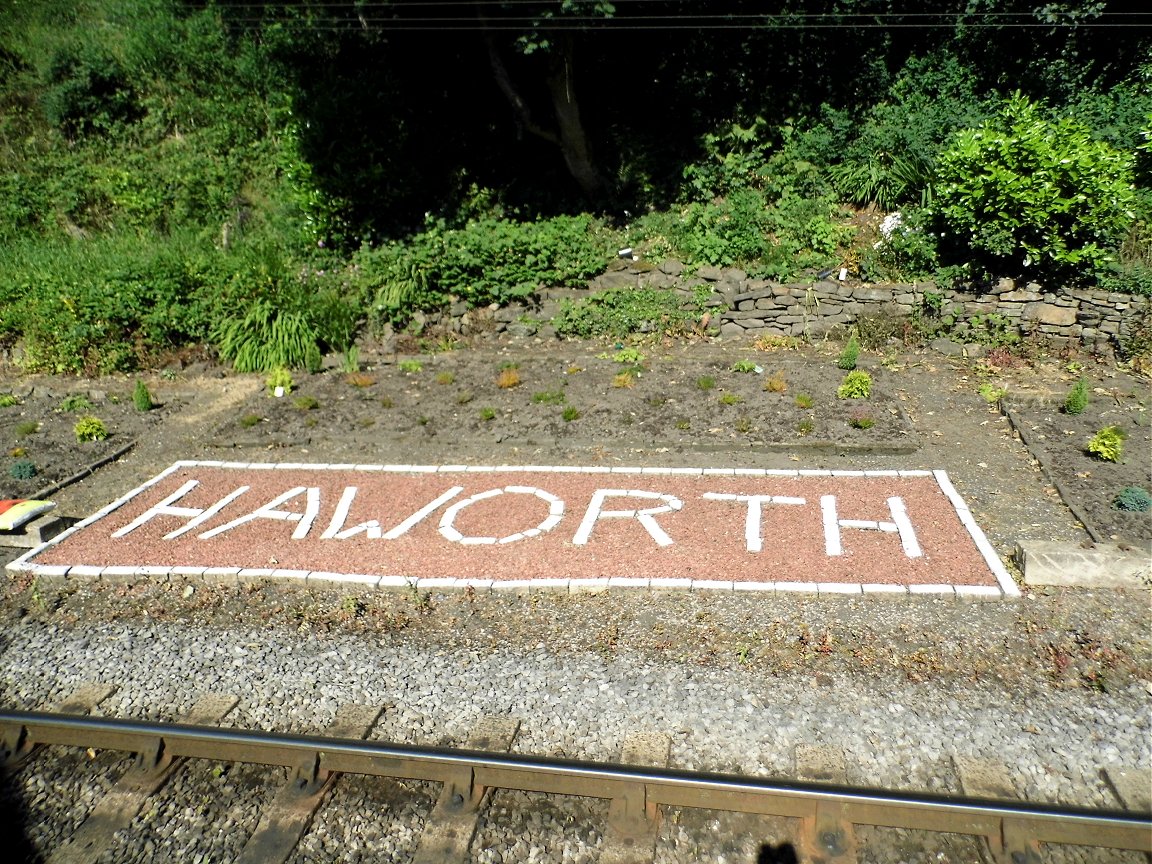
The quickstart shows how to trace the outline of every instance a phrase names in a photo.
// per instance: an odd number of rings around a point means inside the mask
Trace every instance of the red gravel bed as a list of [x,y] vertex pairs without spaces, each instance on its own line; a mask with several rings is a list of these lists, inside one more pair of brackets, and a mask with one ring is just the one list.
[[[793,582],[996,586],[998,581],[935,474],[909,471],[910,476],[789,476],[785,473],[758,476],[514,470],[434,472],[349,470],[302,466],[261,470],[181,463],[105,512],[26,560],[33,567],[229,567],[421,578],[516,580],[532,579],[667,578],[745,582]],[[760,519],[748,518],[758,503],[730,496],[759,496]],[[213,514],[207,511],[242,487],[248,487]],[[196,517],[194,528],[168,539]],[[347,514],[336,513],[343,499]]]

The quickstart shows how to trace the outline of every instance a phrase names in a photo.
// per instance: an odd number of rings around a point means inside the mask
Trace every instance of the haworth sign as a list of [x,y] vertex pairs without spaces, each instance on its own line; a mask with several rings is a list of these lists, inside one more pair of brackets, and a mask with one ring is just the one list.
[[805,589],[843,592],[904,590],[998,595],[1017,591],[964,503],[942,471],[784,471],[753,469],[609,468],[553,466],[380,466],[179,462],[154,479],[9,567],[75,577],[179,574],[245,578],[287,578],[403,585],[419,579],[440,586],[535,586],[557,590],[617,586]]

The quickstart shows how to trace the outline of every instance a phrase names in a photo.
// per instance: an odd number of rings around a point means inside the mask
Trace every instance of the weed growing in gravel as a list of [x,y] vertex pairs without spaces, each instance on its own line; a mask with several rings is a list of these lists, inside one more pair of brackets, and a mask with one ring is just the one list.
[[753,344],[756,349],[761,351],[790,350],[797,350],[802,344],[799,338],[791,336],[783,336],[766,334],[758,337]]
[[574,406],[566,406],[562,413],[562,417],[565,422],[571,422],[579,419],[582,415],[580,411]]
[[303,411],[315,410],[319,408],[320,404],[318,400],[313,396],[300,396],[294,399],[293,403],[296,408]]
[[105,424],[98,418],[87,414],[75,424],[73,429],[77,442],[101,441],[107,438],[109,433]]
[[34,478],[38,472],[36,466],[31,460],[25,459],[19,459],[9,466],[8,474],[14,479],[19,480],[26,480]]
[[629,371],[625,371],[616,374],[613,378],[612,383],[613,388],[622,389],[632,389],[635,385],[635,377],[633,373]]
[[268,391],[275,395],[279,390],[279,395],[285,395],[291,392],[294,385],[294,381],[290,372],[285,368],[281,367],[274,370],[270,373],[265,382]]
[[1007,389],[1003,387],[995,385],[989,382],[985,382],[979,386],[978,393],[988,404],[993,405],[999,402],[1007,393]]
[[439,385],[451,385],[455,380],[455,374],[450,371],[443,371],[438,373],[435,380]]
[[522,383],[520,375],[518,371],[515,367],[506,367],[500,371],[497,380],[497,386],[501,389],[511,389],[517,387]]
[[532,394],[532,401],[534,404],[555,405],[563,404],[565,400],[565,394],[561,391],[543,391]]
[[493,420],[496,415],[496,410],[488,406],[480,409],[478,416],[482,422],[487,422]]
[[0,408],[12,407],[20,404],[19,399],[14,394],[8,393],[0,393]]
[[26,448],[17,446],[8,451],[9,457],[18,458],[24,457],[28,454]]
[[737,373],[752,373],[757,371],[757,364],[750,360],[746,359],[734,362],[731,367],[731,371]]
[[633,347],[626,347],[617,351],[613,354],[611,359],[618,363],[622,364],[635,365],[642,364],[646,358],[642,352]]
[[68,412],[87,411],[91,410],[95,407],[87,397],[81,394],[73,394],[65,398],[62,402],[58,410],[62,412]]
[[252,428],[260,423],[262,418],[257,414],[251,413],[242,416],[238,422],[241,427],[245,429],[249,429]]
[[372,386],[376,383],[376,379],[372,376],[366,373],[358,372],[354,372],[345,376],[345,380],[348,385],[361,389]]
[[668,403],[668,398],[660,394],[652,394],[645,398],[646,404],[653,408],[659,408]]
[[856,334],[853,334],[838,357],[837,363],[837,367],[843,370],[856,370],[860,347]]
[[421,427],[425,427],[431,422],[431,418],[424,415],[422,415],[417,418],[417,422]]
[[379,403],[382,408],[386,409],[390,409],[394,407],[394,400],[389,396],[385,395],[380,398]]
[[576,365],[570,365],[565,371],[565,375],[573,375],[578,374],[584,371],[583,367]]
[[360,364],[360,359],[359,348],[355,345],[350,345],[344,352],[342,357],[341,366],[342,371],[347,374],[355,374],[359,372]]
[[457,395],[456,399],[457,405],[466,405],[474,399],[474,394],[470,391],[462,391]]
[[375,425],[376,419],[372,417],[363,417],[358,420],[358,426],[365,429],[370,428]]
[[423,365],[421,361],[414,359],[407,359],[399,362],[398,367],[400,371],[406,374],[413,374],[418,373],[423,370]]
[[1089,400],[1087,388],[1087,384],[1084,378],[1080,378],[1066,396],[1063,407],[1065,413],[1069,415],[1078,415],[1083,413],[1087,406]]
[[39,429],[39,423],[35,421],[25,421],[16,425],[14,432],[17,438],[27,437],[36,433]]
[[1152,494],[1141,487],[1130,486],[1122,489],[1115,497],[1112,503],[1114,509],[1126,512],[1147,512],[1152,511]]
[[787,385],[782,371],[776,371],[766,379],[762,389],[767,392],[782,394],[787,391]]
[[837,391],[837,397],[841,399],[866,399],[870,397],[872,378],[868,373],[860,370],[855,370],[847,373]]
[[872,428],[875,424],[875,420],[866,412],[853,412],[848,421],[849,425],[854,428],[864,430]]
[[753,424],[751,419],[746,416],[740,416],[734,424],[735,431],[740,434],[748,434],[753,431]]
[[687,419],[681,419],[676,421],[674,425],[676,429],[682,431],[688,431],[691,427],[691,422]]
[[812,433],[815,428],[815,424],[813,420],[809,419],[804,419],[797,425],[797,431],[800,436],[806,436]]
[[714,377],[710,376],[702,376],[696,380],[695,385],[698,390],[707,391],[714,389],[716,383]]
[[1102,460],[1116,463],[1120,462],[1123,449],[1123,443],[1127,436],[1126,432],[1118,426],[1112,425],[1099,430],[1087,443],[1086,451]]
[[794,402],[797,407],[807,410],[812,408],[814,404],[813,398],[808,393],[798,393],[795,397]]
[[744,398],[738,394],[732,393],[725,393],[717,399],[719,403],[728,406],[740,404],[744,402]]

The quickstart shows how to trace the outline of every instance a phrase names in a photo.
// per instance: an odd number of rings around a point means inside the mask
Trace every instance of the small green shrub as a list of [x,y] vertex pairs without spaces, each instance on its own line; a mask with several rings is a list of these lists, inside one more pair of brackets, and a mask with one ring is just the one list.
[[474,394],[470,391],[462,391],[457,395],[456,399],[457,405],[465,405],[474,400]]
[[18,397],[10,393],[0,393],[0,408],[12,407],[20,404]]
[[1086,382],[1084,378],[1080,378],[1067,395],[1064,402],[1064,413],[1071,415],[1078,415],[1083,413],[1087,406],[1089,400]]
[[478,416],[481,421],[486,422],[493,420],[496,416],[496,410],[490,407],[485,407],[480,409]]
[[262,419],[260,415],[254,413],[250,413],[241,417],[239,421],[240,426],[245,429],[249,429],[254,427],[260,423]]
[[757,364],[750,360],[746,359],[734,362],[731,367],[731,372],[742,373],[754,373],[757,369]]
[[797,433],[802,437],[811,434],[815,428],[815,424],[813,420],[809,419],[805,419],[800,421],[797,427]]
[[702,376],[696,380],[695,385],[697,389],[705,392],[714,389],[716,383],[714,377],[710,376]]
[[409,359],[407,360],[403,360],[398,363],[398,367],[401,372],[408,374],[412,374],[419,373],[423,368],[421,361],[413,359]]
[[1152,494],[1141,487],[1129,486],[1121,490],[1115,497],[1112,503],[1112,508],[1126,512],[1147,512],[1152,511]]
[[848,421],[849,425],[854,428],[864,430],[872,428],[875,424],[874,418],[868,414],[863,412],[854,412],[850,417]]
[[838,357],[837,363],[837,367],[843,370],[852,370],[856,369],[860,349],[860,345],[856,335],[853,334]]
[[319,401],[314,397],[306,395],[296,397],[293,401],[294,407],[302,411],[308,411],[318,409],[320,405]]
[[689,420],[685,419],[678,419],[674,424],[675,428],[680,431],[686,431],[691,428],[691,424]]
[[572,422],[580,418],[583,414],[574,406],[566,406],[562,413],[562,417],[565,422]]
[[1120,427],[1113,425],[1104,428],[1097,432],[1088,442],[1086,446],[1087,452],[1102,460],[1117,463],[1121,460],[1123,443],[1128,435]]
[[565,394],[561,391],[541,391],[533,394],[531,398],[534,404],[557,405],[563,404],[565,400]]
[[989,382],[985,382],[980,385],[978,389],[979,394],[985,401],[991,405],[998,403],[1007,393],[1007,389]]
[[735,431],[740,434],[748,434],[752,432],[754,428],[754,425],[751,419],[747,416],[740,416],[734,424]]
[[841,399],[867,399],[871,395],[872,379],[868,373],[860,370],[855,370],[847,373],[837,391],[837,397]]
[[38,471],[35,465],[31,460],[25,459],[18,459],[10,465],[8,473],[14,480],[26,480],[34,478],[37,475]]
[[809,394],[803,393],[798,393],[795,397],[794,401],[796,406],[802,409],[811,409],[814,404],[814,400]]
[[719,403],[728,406],[740,404],[744,402],[744,398],[738,394],[732,393],[725,393],[718,399]]
[[274,395],[278,388],[282,388],[282,393],[287,394],[291,392],[294,386],[294,382],[291,374],[286,368],[280,367],[271,372],[265,381],[267,390]]
[[141,412],[151,411],[154,406],[153,400],[150,392],[143,380],[137,380],[133,393],[133,403],[136,409]]
[[87,397],[81,394],[73,394],[65,398],[62,402],[58,410],[65,412],[90,411],[95,407]]
[[24,438],[36,433],[39,429],[40,424],[36,421],[24,421],[16,425],[14,432],[17,438]]
[[442,371],[436,375],[436,382],[441,385],[449,385],[455,382],[455,374],[450,371]]
[[88,415],[83,417],[75,424],[73,429],[77,442],[101,441],[107,438],[109,433],[105,424],[95,416]]
[[633,347],[626,347],[617,351],[612,355],[612,359],[617,363],[631,365],[638,365],[643,363],[646,358],[644,354],[639,350]]

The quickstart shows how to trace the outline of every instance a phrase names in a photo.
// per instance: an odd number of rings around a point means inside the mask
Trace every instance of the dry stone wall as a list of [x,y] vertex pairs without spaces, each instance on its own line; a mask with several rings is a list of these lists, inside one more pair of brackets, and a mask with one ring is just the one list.
[[751,277],[739,268],[700,267],[690,274],[682,263],[671,259],[657,265],[644,261],[617,260],[583,289],[546,289],[540,292],[538,305],[476,310],[456,302],[447,316],[451,328],[459,332],[507,332],[522,336],[554,334],[547,322],[559,311],[561,299],[577,299],[612,288],[655,288],[679,291],[687,300],[703,292],[722,337],[753,338],[764,335],[820,337],[851,326],[863,315],[899,321],[931,310],[950,319],[945,343],[980,342],[979,334],[1010,333],[1059,345],[1078,345],[1096,351],[1113,351],[1152,311],[1152,298],[1088,289],[1052,291],[1034,283],[1021,286],[1006,278],[989,290],[967,292],[941,288],[931,282],[881,285],[825,279],[809,285],[785,284]]

